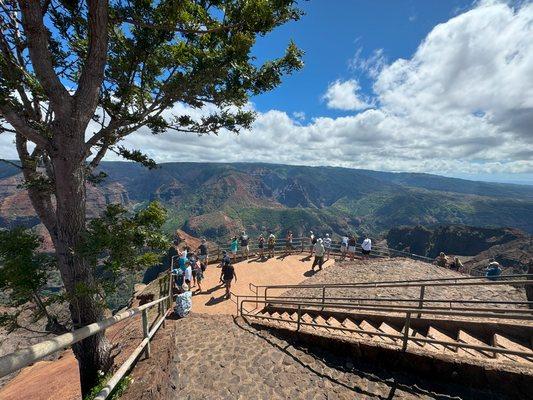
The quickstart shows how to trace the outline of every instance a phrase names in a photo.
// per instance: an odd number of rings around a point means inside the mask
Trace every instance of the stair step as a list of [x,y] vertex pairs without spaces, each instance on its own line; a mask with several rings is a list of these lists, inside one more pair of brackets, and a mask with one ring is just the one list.
[[[494,354],[490,352],[483,351],[467,348],[458,348],[457,352],[460,356],[490,358],[494,358]],[[483,346],[487,346],[487,344],[476,338],[472,336],[466,332],[461,329],[458,334],[458,342],[474,345]]]
[[[381,331],[365,320],[363,320],[359,325],[361,329],[371,332],[380,333]],[[387,337],[376,335],[366,335],[371,337],[372,339],[377,340],[383,341],[389,343],[395,343],[394,339],[392,339]]]
[[[350,319],[347,318],[342,322],[342,326],[346,327],[348,329],[360,329],[362,328]],[[358,338],[362,338],[367,336],[357,332],[345,331],[347,335],[353,337]]]
[[[516,351],[532,352],[532,350],[510,339],[499,334],[494,334],[493,339],[493,344],[494,346]],[[533,357],[521,356],[508,354],[496,353],[496,357],[499,359],[505,359],[520,362],[533,362]]]
[[[449,342],[456,342],[455,340],[437,329],[431,326],[428,331],[427,337],[432,339]],[[446,353],[455,353],[457,348],[458,347],[448,346],[432,343],[433,348],[437,349],[439,351]],[[427,347],[430,348],[432,347]]]
[[[387,324],[388,323],[383,322],[379,327],[379,331],[380,330],[385,333],[390,334],[397,335],[401,335],[401,333],[394,328]],[[396,343],[398,343],[402,340],[400,339],[390,338],[386,338]]]
[[[409,328],[408,333],[409,339],[407,347],[413,347],[417,348],[424,347],[425,343],[414,340],[412,339],[414,338],[421,337],[421,335],[416,331],[411,328]],[[401,333],[403,334],[405,331],[405,325],[402,329]]]
[[[338,328],[342,328],[343,326],[340,321],[333,317],[330,317],[327,321],[328,325]],[[339,329],[331,329],[332,333],[338,335],[345,335],[349,332]]]

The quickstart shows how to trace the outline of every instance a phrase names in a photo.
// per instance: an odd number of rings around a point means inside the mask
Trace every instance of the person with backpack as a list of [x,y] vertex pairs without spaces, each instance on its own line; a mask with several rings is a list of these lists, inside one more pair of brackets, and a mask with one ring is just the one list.
[[240,237],[240,243],[243,255],[244,258],[245,256],[247,260],[249,256],[249,237],[244,230],[243,230]]
[[272,233],[270,233],[268,240],[268,248],[269,258],[270,258],[274,257],[275,253],[275,246],[276,238],[274,234]]
[[234,278],[236,283],[237,281],[237,276],[234,269],[234,266],[233,266],[230,261],[229,263],[225,263],[222,267],[222,269],[220,277],[220,282],[224,284],[226,291],[225,296],[226,300],[230,298],[231,284]]

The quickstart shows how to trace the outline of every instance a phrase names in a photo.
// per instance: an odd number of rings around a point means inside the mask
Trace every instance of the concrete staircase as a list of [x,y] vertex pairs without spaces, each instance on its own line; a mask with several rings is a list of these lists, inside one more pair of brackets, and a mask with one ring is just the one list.
[[376,346],[393,350],[402,350],[432,357],[495,367],[499,366],[504,369],[517,369],[533,375],[533,328],[530,324],[482,323],[463,321],[451,321],[444,319],[413,319],[408,322],[400,318],[379,314],[353,314],[341,313],[324,310],[300,310],[300,319],[297,310],[289,308],[268,306],[260,310],[245,316],[248,322],[288,331],[298,331],[305,334],[340,340],[347,342],[363,343],[368,346]]

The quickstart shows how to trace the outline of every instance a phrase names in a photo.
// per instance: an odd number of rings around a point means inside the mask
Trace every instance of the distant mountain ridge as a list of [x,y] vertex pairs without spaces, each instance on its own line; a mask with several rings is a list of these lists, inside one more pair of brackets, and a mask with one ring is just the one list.
[[[213,238],[225,238],[245,228],[252,234],[271,229],[279,234],[290,228],[297,234],[307,234],[310,229],[338,234],[352,231],[382,236],[391,228],[402,225],[425,225],[460,224],[484,227],[514,227],[533,234],[533,186],[470,181],[427,174],[382,172],[334,167],[315,167],[252,163],[163,163],[157,170],[148,170],[136,164],[124,162],[104,162],[100,169],[109,175],[101,185],[88,188],[89,215],[96,215],[106,203],[119,202],[133,209],[151,200],[159,200],[169,209],[169,218],[166,228],[170,231],[180,228],[196,236],[204,235]],[[35,223],[34,214],[24,193],[16,187],[21,178],[16,168],[0,164],[0,226],[10,226],[22,221],[30,225]]]

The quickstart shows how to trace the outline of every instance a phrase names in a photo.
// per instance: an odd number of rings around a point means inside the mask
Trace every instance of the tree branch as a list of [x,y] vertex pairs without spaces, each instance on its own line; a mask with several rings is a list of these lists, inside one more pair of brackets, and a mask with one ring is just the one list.
[[22,12],[22,22],[27,39],[29,53],[33,68],[56,114],[60,116],[66,116],[70,110],[72,99],[70,95],[59,79],[55,72],[49,47],[48,33],[43,21],[43,13],[41,8],[40,1],[35,1],[19,0],[19,4]]
[[6,104],[0,104],[0,113],[11,126],[14,127],[16,132],[44,149],[49,150],[50,148],[50,143],[45,137],[41,136],[39,132],[31,127],[23,117],[22,117]]
[[79,81],[79,85],[74,97],[76,104],[76,112],[79,118],[78,122],[81,126],[85,126],[92,116],[98,103],[98,94],[104,78],[104,71],[107,59],[108,37],[108,0],[88,0],[88,6],[89,10],[88,15],[89,47],[86,60]]
[[192,29],[184,28],[173,25],[164,25],[147,23],[142,21],[135,20],[131,18],[123,17],[117,17],[111,20],[111,22],[116,24],[125,23],[133,25],[138,27],[157,30],[163,30],[182,33],[185,34],[195,34],[200,35],[214,33],[231,30],[239,27],[243,24],[223,25],[218,27],[207,29]]

